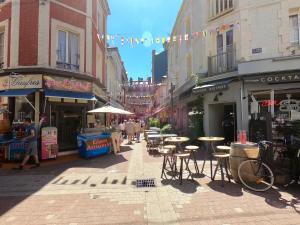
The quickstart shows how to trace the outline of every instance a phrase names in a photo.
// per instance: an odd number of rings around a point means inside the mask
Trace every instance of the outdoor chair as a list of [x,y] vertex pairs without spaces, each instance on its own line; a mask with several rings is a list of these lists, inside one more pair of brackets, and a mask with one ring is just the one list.
[[167,176],[166,172],[173,172],[172,162],[173,160],[173,153],[176,147],[177,146],[171,146],[171,144],[168,148],[164,148],[159,150],[159,152],[163,157],[163,163],[162,167],[161,178],[165,177],[167,180]]

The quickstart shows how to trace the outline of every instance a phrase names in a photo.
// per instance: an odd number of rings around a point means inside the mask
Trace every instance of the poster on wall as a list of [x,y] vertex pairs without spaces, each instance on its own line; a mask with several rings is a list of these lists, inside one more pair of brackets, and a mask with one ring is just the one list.
[[56,158],[58,153],[57,136],[57,128],[53,127],[43,127],[41,133],[41,147],[42,153],[41,151],[42,160]]
[[9,89],[9,76],[4,76],[6,77],[0,77],[0,91]]
[[51,76],[44,76],[43,78],[45,86],[48,89],[52,89],[66,91],[86,92],[92,92],[92,83],[87,81],[84,81],[72,78],[68,78]]

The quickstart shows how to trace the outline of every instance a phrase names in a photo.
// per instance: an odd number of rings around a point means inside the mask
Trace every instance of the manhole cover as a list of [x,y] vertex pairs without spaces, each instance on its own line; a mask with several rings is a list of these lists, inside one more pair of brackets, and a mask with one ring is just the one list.
[[136,186],[137,188],[150,187],[155,187],[155,183],[154,179],[140,179],[136,181]]

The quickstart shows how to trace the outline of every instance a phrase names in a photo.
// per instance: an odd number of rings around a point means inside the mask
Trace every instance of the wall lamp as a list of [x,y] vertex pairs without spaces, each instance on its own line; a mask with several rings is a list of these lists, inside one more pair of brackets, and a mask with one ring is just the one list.
[[216,93],[216,96],[215,96],[213,101],[216,102],[220,101],[219,100],[219,97],[223,95],[222,91],[221,93],[220,91],[217,95]]

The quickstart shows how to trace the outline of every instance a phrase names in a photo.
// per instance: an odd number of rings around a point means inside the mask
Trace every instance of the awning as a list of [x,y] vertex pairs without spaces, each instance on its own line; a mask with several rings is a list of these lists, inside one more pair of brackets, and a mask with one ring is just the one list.
[[0,91],[0,96],[5,97],[12,97],[23,96],[27,96],[37,91],[39,89],[9,89],[11,90]]
[[47,97],[64,98],[75,99],[92,100],[96,100],[95,96],[91,93],[87,93],[75,92],[70,91],[52,90],[47,90],[49,89],[45,90],[45,96]]
[[200,86],[195,86],[197,87],[193,88],[193,93],[198,94],[202,94],[210,92],[222,91],[228,89],[228,84],[233,80],[231,79],[229,80],[228,80],[212,83],[205,84]]

